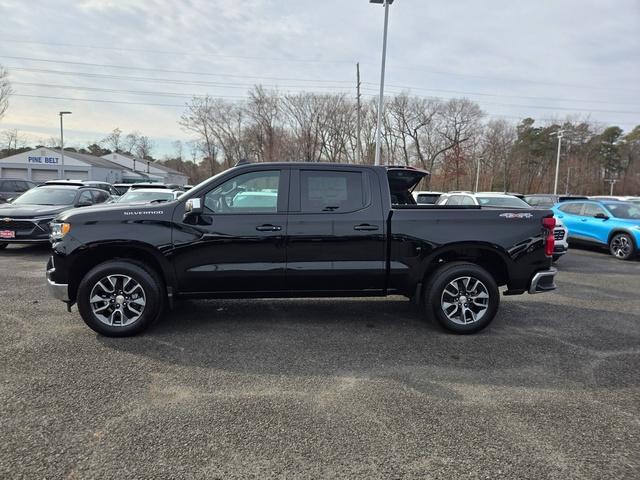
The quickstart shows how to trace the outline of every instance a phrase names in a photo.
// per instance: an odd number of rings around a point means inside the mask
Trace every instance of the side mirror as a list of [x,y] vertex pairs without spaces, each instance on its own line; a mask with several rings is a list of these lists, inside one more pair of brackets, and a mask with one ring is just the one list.
[[6,199],[6,203],[12,203],[14,199],[14,197],[13,197]]
[[185,218],[189,216],[195,216],[199,215],[203,213],[203,203],[201,198],[193,198],[188,200],[185,204]]
[[605,220],[608,220],[610,217],[603,213],[599,213],[595,215],[594,218]]

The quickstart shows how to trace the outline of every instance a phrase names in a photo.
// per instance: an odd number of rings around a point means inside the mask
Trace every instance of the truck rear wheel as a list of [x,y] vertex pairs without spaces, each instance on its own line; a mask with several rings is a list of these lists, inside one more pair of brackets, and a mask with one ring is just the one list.
[[115,337],[131,336],[140,333],[151,325],[161,314],[164,303],[164,290],[160,279],[156,273],[145,268],[140,264],[125,260],[116,260],[102,263],[90,270],[81,281],[78,289],[77,302],[79,311],[86,324],[96,332],[106,336]]
[[496,315],[500,300],[498,288],[495,281],[489,272],[476,264],[463,262],[453,262],[442,266],[431,275],[425,287],[425,306],[427,315],[434,318],[446,329],[455,333],[466,334],[474,333],[483,329],[491,322]]

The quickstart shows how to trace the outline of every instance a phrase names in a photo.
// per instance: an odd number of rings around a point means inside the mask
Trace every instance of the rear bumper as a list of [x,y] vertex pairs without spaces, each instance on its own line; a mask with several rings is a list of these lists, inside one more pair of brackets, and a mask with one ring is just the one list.
[[533,294],[542,293],[552,291],[556,289],[556,286],[554,280],[557,273],[557,269],[553,268],[548,268],[550,269],[537,272],[533,277],[530,283],[528,293]]
[[46,276],[47,280],[47,286],[49,294],[54,298],[61,301],[69,303],[68,284],[64,284],[56,283],[52,278],[55,273],[55,269],[53,265],[52,259],[49,259],[47,266]]

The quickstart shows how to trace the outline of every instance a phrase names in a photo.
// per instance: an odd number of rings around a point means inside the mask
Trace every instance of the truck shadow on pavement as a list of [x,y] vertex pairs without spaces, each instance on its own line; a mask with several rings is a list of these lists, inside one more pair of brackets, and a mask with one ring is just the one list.
[[322,376],[349,376],[359,378],[391,378],[413,389],[448,396],[453,395],[442,383],[551,388],[604,388],[637,386],[640,382],[640,336],[638,316],[617,313],[614,320],[604,324],[603,319],[611,316],[611,312],[539,303],[505,302],[492,325],[477,335],[461,336],[446,333],[431,321],[425,321],[417,307],[406,300],[231,300],[182,302],[147,333],[133,338],[115,339],[98,337],[99,342],[113,350],[148,357],[168,365],[186,366],[257,375]]

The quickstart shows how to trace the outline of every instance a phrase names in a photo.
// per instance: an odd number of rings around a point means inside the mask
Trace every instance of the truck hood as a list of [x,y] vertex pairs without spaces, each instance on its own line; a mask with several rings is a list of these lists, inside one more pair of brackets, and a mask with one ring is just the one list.
[[145,204],[141,205],[123,204],[104,204],[80,208],[64,212],[56,218],[61,221],[81,221],[107,219],[127,217],[135,217],[151,215],[154,216],[163,215],[168,212],[172,211],[175,206],[175,202],[166,202],[159,204]]
[[8,203],[6,204],[0,204],[0,219],[5,218],[20,218],[49,217],[54,217],[62,212],[74,208],[69,205],[17,205]]

